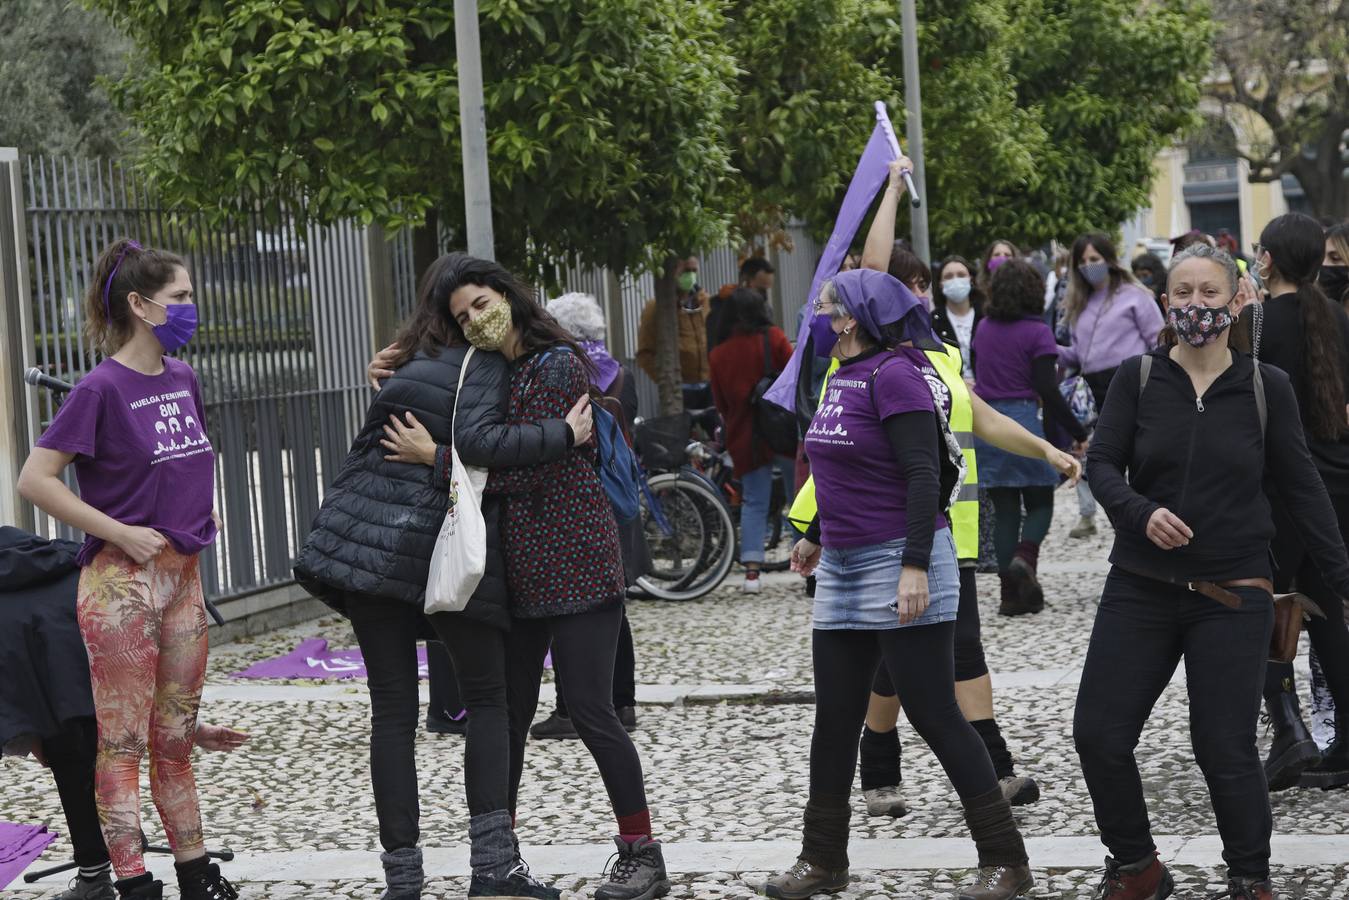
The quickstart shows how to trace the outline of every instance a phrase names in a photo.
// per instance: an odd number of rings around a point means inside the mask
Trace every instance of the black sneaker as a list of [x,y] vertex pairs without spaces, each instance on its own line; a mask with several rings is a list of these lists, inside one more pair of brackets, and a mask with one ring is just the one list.
[[67,891],[57,896],[54,900],[116,900],[117,896],[110,872],[104,871],[94,878],[89,880],[77,874],[71,881]]
[[536,739],[578,739],[579,737],[572,722],[569,717],[560,715],[555,710],[547,719],[532,726],[529,734]]
[[1349,740],[1337,739],[1327,750],[1319,762],[1306,768],[1300,776],[1297,786],[1307,788],[1316,787],[1328,790],[1349,785]]
[[445,716],[440,716],[428,714],[426,719],[425,726],[428,733],[440,735],[466,735],[467,727],[467,715],[461,716],[458,720]]
[[616,861],[611,858],[612,864],[606,872],[607,881],[598,888],[594,896],[596,900],[650,900],[667,895],[671,888],[663,859],[661,845],[648,837],[641,837],[630,844],[621,837],[614,838],[618,849]]
[[516,863],[505,878],[496,878],[475,874],[471,880],[468,897],[535,898],[539,900],[560,900],[561,890],[542,884],[531,875],[528,865],[521,859],[517,858]]
[[635,713],[635,707],[631,706],[623,706],[616,709],[619,720],[626,732],[630,734],[636,731],[637,727],[637,719]]
[[238,900],[238,892],[221,873],[218,864],[211,863],[205,870],[189,876],[179,878],[181,900]]

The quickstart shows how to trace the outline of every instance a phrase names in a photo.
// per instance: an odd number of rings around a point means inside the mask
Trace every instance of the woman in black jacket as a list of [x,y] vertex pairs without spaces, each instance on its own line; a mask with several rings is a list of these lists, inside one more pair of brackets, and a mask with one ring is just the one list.
[[419,712],[416,643],[419,639],[442,639],[451,653],[468,716],[464,780],[470,814],[474,896],[558,897],[560,893],[533,880],[519,856],[509,809],[509,729],[505,641],[511,623],[499,536],[500,498],[484,495],[481,505],[487,528],[487,566],[482,582],[462,613],[423,615],[424,593],[432,551],[448,505],[447,487],[433,459],[421,459],[396,440],[404,430],[419,423],[443,446],[455,445],[465,465],[529,465],[563,458],[575,441],[589,439],[590,413],[580,402],[567,418],[510,426],[505,415],[511,368],[499,354],[475,352],[464,375],[463,398],[455,412],[457,387],[468,350],[448,312],[453,258],[445,255],[433,263],[421,280],[418,309],[398,333],[392,376],[382,386],[340,472],[330,488],[294,570],[299,583],[350,619],[366,662],[371,700],[371,770],[387,885],[385,900],[418,900],[423,880],[414,742]]
[[1270,543],[1276,528],[1263,482],[1268,476],[1292,514],[1302,541],[1337,595],[1349,596],[1349,563],[1335,527],[1335,512],[1314,467],[1297,415],[1295,394],[1286,374],[1229,347],[1230,325],[1239,311],[1237,266],[1223,250],[1197,244],[1175,258],[1168,273],[1168,344],[1121,365],[1107,395],[1088,455],[1088,478],[1117,531],[1111,561],[1083,672],[1073,734],[1103,840],[1112,854],[1096,896],[1100,900],[1159,900],[1170,895],[1172,882],[1152,841],[1141,782],[1133,752],[1147,718],[1183,656],[1186,665],[1192,743],[1210,790],[1229,873],[1227,897],[1263,900],[1274,897],[1269,878],[1271,810],[1256,742],[1256,698],[1261,690],[1273,623]]
[[[1261,234],[1255,266],[1271,297],[1264,303],[1259,358],[1289,374],[1312,458],[1334,506],[1339,529],[1328,532],[1342,541],[1349,536],[1349,425],[1345,413],[1349,392],[1349,314],[1324,294],[1317,281],[1325,244],[1321,226],[1309,216],[1293,213],[1272,220]],[[1272,497],[1277,533],[1273,543],[1276,592],[1296,589],[1315,600],[1326,615],[1310,617],[1306,627],[1337,709],[1336,740],[1323,756],[1302,721],[1291,662],[1269,662],[1263,697],[1275,732],[1265,769],[1271,792],[1298,786],[1329,788],[1349,784],[1349,730],[1344,715],[1349,709],[1349,637],[1340,603],[1308,551],[1287,508],[1277,494]]]

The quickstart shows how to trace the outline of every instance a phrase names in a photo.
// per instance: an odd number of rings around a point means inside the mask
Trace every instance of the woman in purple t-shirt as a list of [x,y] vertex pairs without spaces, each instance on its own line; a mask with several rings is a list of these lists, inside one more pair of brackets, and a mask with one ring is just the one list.
[[[810,328],[815,352],[827,355],[836,346],[841,363],[805,436],[818,501],[818,515],[792,553],[794,569],[817,578],[812,637],[816,708],[802,849],[796,864],[764,885],[769,897],[796,898],[843,889],[848,883],[848,829],[851,789],[872,680],[883,657],[912,721],[939,760],[964,804],[967,821],[978,850],[980,869],[972,894],[984,900],[1010,900],[1033,885],[1025,847],[981,738],[960,712],[954,694],[954,642],[960,583],[954,540],[944,513],[963,474],[963,457],[946,424],[951,394],[938,376],[926,377],[916,363],[927,362],[920,349],[903,347],[904,342],[940,347],[924,305],[902,284],[887,273],[866,269],[840,273],[822,288]],[[956,477],[942,485],[943,458]]]
[[[1040,415],[1059,423],[1080,445],[1088,435],[1058,390],[1056,364],[1060,349],[1042,315],[1044,280],[1030,264],[1014,259],[1000,267],[990,280],[990,296],[985,320],[974,337],[975,391],[980,398],[1039,438],[1045,434]],[[1053,491],[1061,476],[1048,462],[1007,452],[976,438],[976,447],[981,485],[986,488],[994,508],[994,540],[1001,585],[1000,615],[1012,616],[1041,611],[1045,598],[1037,577],[1039,548],[1051,525],[1054,505]]]
[[[73,390],[25,463],[19,482],[20,494],[53,517],[85,532],[77,605],[78,622],[88,652],[98,729],[95,793],[101,822],[121,897],[159,898],[163,887],[145,870],[140,822],[139,765],[147,747],[151,758],[151,790],[173,852],[182,898],[209,900],[238,896],[206,856],[191,753],[207,660],[207,624],[197,555],[215,540],[217,524],[213,510],[214,452],[205,431],[204,406],[196,376],[188,364],[167,356],[191,340],[197,321],[191,280],[181,258],[123,239],[103,250],[84,299],[88,337],[107,355]],[[73,461],[80,490],[78,497],[59,478]]]

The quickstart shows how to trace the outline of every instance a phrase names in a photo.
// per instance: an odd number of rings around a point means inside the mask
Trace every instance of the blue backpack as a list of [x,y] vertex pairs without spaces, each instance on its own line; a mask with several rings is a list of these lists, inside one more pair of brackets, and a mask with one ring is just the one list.
[[613,508],[616,518],[621,522],[633,519],[640,511],[640,494],[643,481],[634,453],[627,443],[619,423],[615,416],[601,405],[591,402],[594,425],[594,432],[598,449],[597,464],[601,482]]
[[[594,425],[593,431],[597,447],[597,469],[603,487],[618,521],[623,522],[633,519],[640,513],[640,496],[644,483],[635,455],[626,440],[619,422],[615,416],[592,398],[591,407]],[[571,352],[565,347],[546,350],[535,365],[541,365],[554,351]]]

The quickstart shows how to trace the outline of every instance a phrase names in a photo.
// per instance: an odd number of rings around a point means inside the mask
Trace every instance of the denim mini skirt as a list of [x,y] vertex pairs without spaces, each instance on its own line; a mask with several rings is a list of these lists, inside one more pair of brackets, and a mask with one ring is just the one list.
[[954,541],[949,527],[934,533],[928,571],[929,605],[919,618],[905,625],[898,623],[897,592],[906,540],[902,538],[877,544],[850,548],[824,548],[816,572],[816,592],[813,610],[813,628],[824,630],[880,630],[927,625],[955,620],[958,613],[960,581]]
[[[1056,487],[1061,480],[1057,471],[1046,460],[1025,457],[1010,453],[976,438],[975,443],[979,481],[981,488],[1018,488],[1043,486]],[[1045,437],[1037,401],[1025,399],[1002,399],[987,401],[992,408],[1012,419],[1036,437]]]

